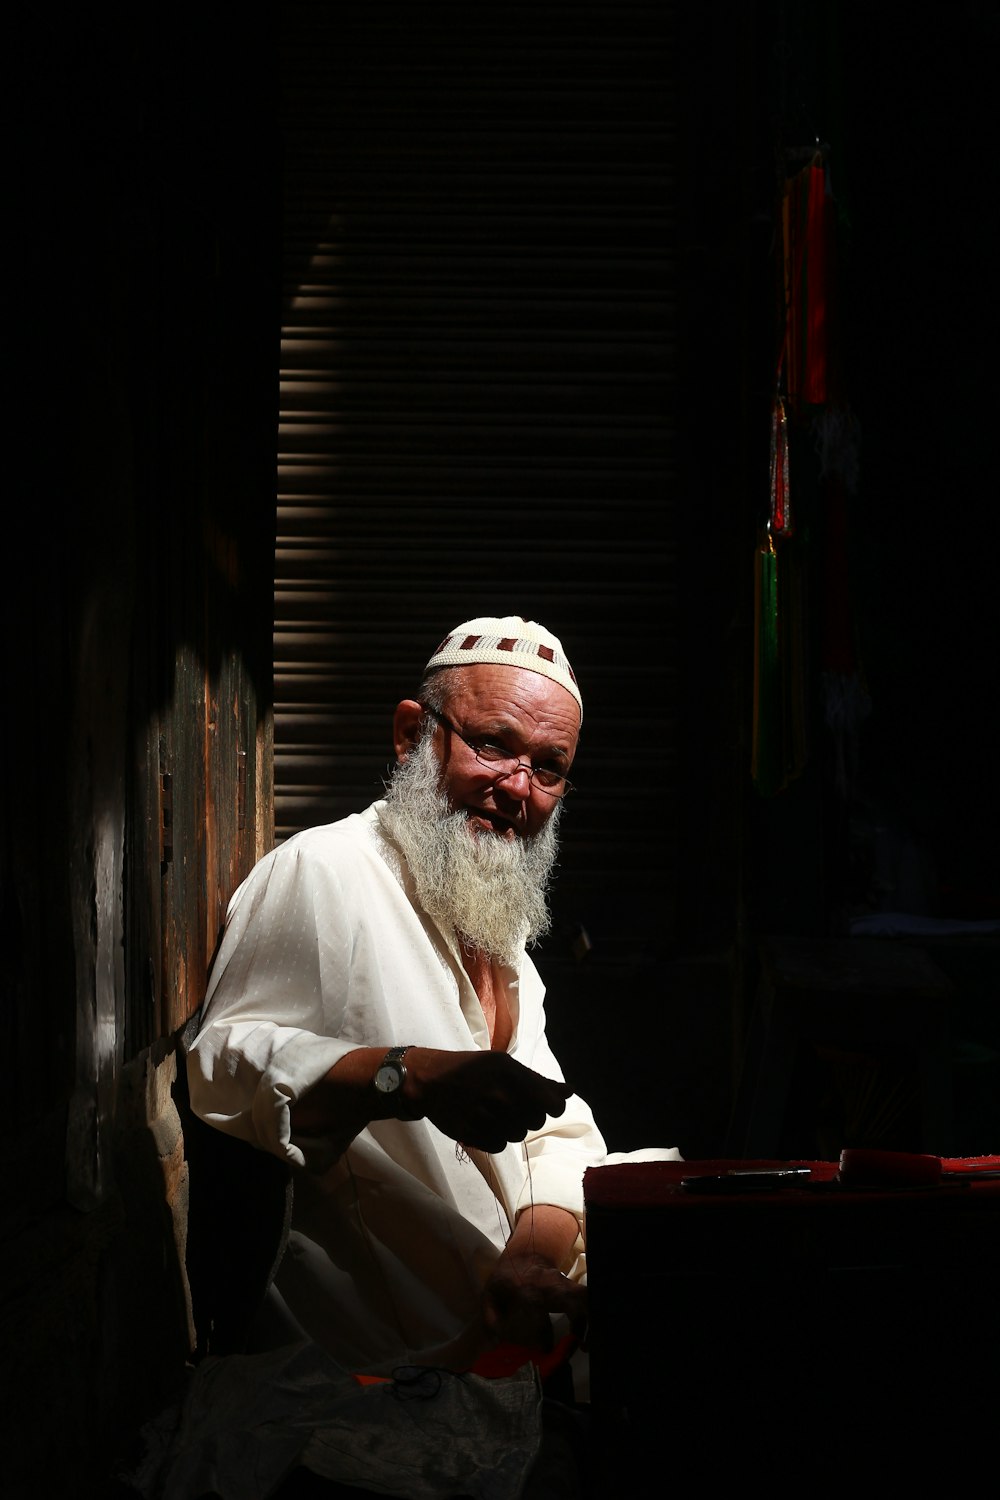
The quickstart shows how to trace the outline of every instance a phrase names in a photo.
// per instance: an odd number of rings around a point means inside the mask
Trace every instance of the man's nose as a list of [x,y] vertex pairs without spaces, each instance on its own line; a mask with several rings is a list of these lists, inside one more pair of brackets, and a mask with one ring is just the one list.
[[497,784],[502,786],[504,793],[514,798],[524,801],[528,800],[531,794],[531,766],[520,762],[509,771],[503,773],[497,780]]

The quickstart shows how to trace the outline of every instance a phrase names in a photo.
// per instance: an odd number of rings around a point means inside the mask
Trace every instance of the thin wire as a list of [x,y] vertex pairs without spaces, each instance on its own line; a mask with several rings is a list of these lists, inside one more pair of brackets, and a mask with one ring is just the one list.
[[[494,1171],[492,1154],[484,1153],[488,1167],[488,1183],[493,1193],[500,1234],[505,1247],[509,1240],[512,1229],[509,1216],[501,1208],[501,1194],[498,1181]],[[522,1141],[522,1151],[527,1173],[529,1192],[529,1205],[531,1214],[529,1243],[531,1252],[534,1253],[534,1211],[533,1182],[530,1157],[526,1143]],[[456,1155],[459,1161],[470,1159],[460,1143]]]

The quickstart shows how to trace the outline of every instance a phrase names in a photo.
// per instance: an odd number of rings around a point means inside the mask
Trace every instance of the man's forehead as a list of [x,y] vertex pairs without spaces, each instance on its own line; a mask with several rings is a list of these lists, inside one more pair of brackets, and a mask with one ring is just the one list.
[[575,746],[580,726],[580,708],[574,696],[559,683],[539,674],[517,666],[492,664],[471,664],[447,671],[444,675],[446,702],[487,719],[548,728],[555,737],[570,739]]

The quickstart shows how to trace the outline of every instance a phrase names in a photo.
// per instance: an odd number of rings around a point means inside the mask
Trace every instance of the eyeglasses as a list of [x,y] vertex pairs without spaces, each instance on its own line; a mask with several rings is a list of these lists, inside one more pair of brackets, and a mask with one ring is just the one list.
[[489,740],[474,740],[469,738],[445,715],[427,704],[420,704],[423,710],[454,734],[471,749],[477,761],[486,768],[495,773],[498,779],[505,779],[521,770],[527,771],[530,786],[550,797],[562,798],[574,789],[573,784],[561,773],[550,767],[533,765],[520,760],[503,747]]

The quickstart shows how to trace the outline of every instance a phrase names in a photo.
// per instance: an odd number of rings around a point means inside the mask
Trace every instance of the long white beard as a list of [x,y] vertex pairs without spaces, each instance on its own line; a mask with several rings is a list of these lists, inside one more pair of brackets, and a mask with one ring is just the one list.
[[516,967],[525,943],[535,943],[552,925],[547,896],[558,851],[557,827],[562,807],[558,803],[540,834],[507,840],[483,830],[472,830],[463,811],[451,812],[441,786],[441,770],[430,736],[424,736],[414,752],[394,769],[380,816],[381,825],[405,855],[421,905],[436,922],[452,927],[468,945]]

